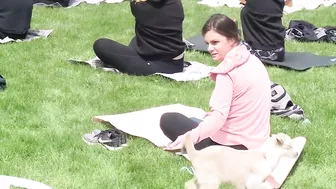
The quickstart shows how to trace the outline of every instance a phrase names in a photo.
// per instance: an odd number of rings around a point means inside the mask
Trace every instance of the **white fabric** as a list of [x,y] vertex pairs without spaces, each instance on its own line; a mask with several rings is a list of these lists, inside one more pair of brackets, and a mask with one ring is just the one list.
[[[336,4],[336,0],[292,0],[293,4],[293,6],[291,7],[285,6],[284,9],[284,14],[287,14],[302,10],[303,9],[312,10],[316,9],[321,6],[331,6],[335,4]],[[233,7],[238,8],[236,7],[240,7],[244,6],[240,4],[240,0],[201,0],[197,2],[199,4],[206,5],[210,7],[217,7],[224,6]]]
[[193,107],[186,106],[181,104],[171,104],[173,105],[168,105],[151,108],[132,112],[113,115],[107,115],[95,116],[93,119],[97,121],[109,122],[117,128],[123,131],[128,134],[147,139],[151,142],[157,146],[166,146],[171,140],[164,135],[159,126],[159,123],[161,115],[167,112],[177,112],[185,115],[188,117],[194,117],[202,119],[206,112],[201,109]]
[[[92,120],[100,122],[105,122],[109,123],[120,130],[131,135],[143,138],[148,140],[158,147],[162,147],[167,145],[167,144],[172,141],[165,136],[160,128],[159,123],[161,115],[167,112],[177,112],[183,114],[188,117],[194,117],[200,119],[202,119],[206,112],[200,108],[192,107],[180,104],[170,104],[172,105],[167,105],[155,107],[151,108],[127,113],[123,113],[114,115],[107,115],[95,116]],[[286,178],[287,177],[298,158],[294,159],[290,158],[282,158],[279,164],[274,171],[272,175],[268,180],[274,188],[280,188]],[[294,141],[294,147],[300,154],[305,146],[306,140],[304,137],[297,137],[293,139]],[[262,151],[267,150],[267,146],[264,146],[259,149]],[[175,154],[182,155],[189,160],[188,155],[179,153]]]
[[178,81],[193,81],[200,80],[200,79],[208,77],[210,72],[214,67],[210,66],[194,61],[190,61],[191,65],[187,67],[184,68],[183,72],[180,72],[172,74],[156,73],[157,75],[161,75],[168,78]]
[[27,35],[26,38],[21,40],[21,39],[14,40],[14,39],[7,37],[3,39],[0,39],[0,44],[2,44],[10,42],[19,42],[30,41],[34,39],[36,39],[42,37],[48,37],[51,33],[54,30],[29,30]]
[[[70,0],[69,3],[68,7],[65,8],[71,8],[77,6],[82,3],[94,4],[107,3],[120,3],[124,1],[125,0]],[[60,3],[56,2],[51,4],[39,3],[35,3],[34,6],[40,6],[53,7],[57,8],[55,7],[62,7],[62,5]]]
[[[210,66],[194,61],[190,61],[191,65],[187,67],[184,68],[183,72],[173,73],[175,74],[156,73],[153,75],[159,75],[178,81],[193,81],[200,80],[200,79],[208,77],[210,72],[214,67]],[[95,67],[92,62],[98,59],[97,57],[93,58],[94,59],[84,61],[80,60],[70,59],[67,60],[71,63],[80,63],[87,64],[93,67]]]
[[218,7],[223,6],[225,5],[229,7],[233,7],[237,8],[238,7],[242,7],[242,5],[241,5],[239,0],[200,0],[202,1],[198,1],[197,3],[203,5],[207,5],[211,7]]
[[29,189],[51,189],[51,187],[42,183],[35,181],[23,178],[14,177],[10,176],[0,175],[0,189],[11,189],[11,185],[12,186]]
[[285,6],[284,9],[284,13],[287,14],[302,10],[303,9],[312,10],[316,9],[321,6],[331,6],[335,4],[336,4],[336,0],[293,0],[293,6],[291,7]]

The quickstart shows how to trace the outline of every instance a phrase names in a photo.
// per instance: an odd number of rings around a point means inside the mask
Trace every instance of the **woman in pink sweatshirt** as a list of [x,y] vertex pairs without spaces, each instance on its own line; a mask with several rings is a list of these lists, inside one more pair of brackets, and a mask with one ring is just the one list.
[[203,27],[202,32],[205,40],[208,45],[208,50],[213,59],[221,63],[211,71],[210,78],[216,83],[209,104],[211,109],[200,123],[179,113],[166,113],[162,115],[160,122],[161,129],[165,135],[173,141],[164,149],[169,150],[174,150],[181,149],[185,136],[187,132],[191,133],[196,149],[201,149],[211,145],[223,145],[242,150],[259,148],[270,135],[270,103],[271,99],[270,80],[266,69],[261,61],[255,56],[250,54],[246,47],[240,43],[238,27],[233,20],[222,14],[215,14],[210,17]]

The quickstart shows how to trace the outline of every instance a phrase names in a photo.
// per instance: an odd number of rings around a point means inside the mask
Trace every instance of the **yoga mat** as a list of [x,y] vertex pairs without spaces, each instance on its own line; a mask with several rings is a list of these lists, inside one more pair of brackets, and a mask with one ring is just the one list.
[[[300,71],[304,71],[313,67],[323,67],[336,65],[336,56],[323,56],[314,54],[307,52],[286,52],[285,55],[285,61],[283,62],[279,62],[268,60],[260,60],[267,65],[278,66],[278,67],[290,69]],[[186,40],[187,41],[192,44],[188,44],[187,50],[194,50],[206,53],[208,53],[207,48],[208,45],[206,44],[202,35],[198,35]]]
[[[172,141],[165,136],[160,128],[159,123],[161,115],[167,112],[177,112],[183,114],[188,117],[202,120],[206,112],[200,108],[192,107],[181,104],[172,104],[170,105],[165,105],[131,112],[112,115],[108,115],[94,116],[93,121],[110,123],[111,125],[124,132],[130,135],[136,136],[147,140],[159,147],[167,146],[166,145]],[[295,158],[282,158],[274,171],[267,181],[276,189],[281,187],[288,175],[292,169],[295,163],[299,157]],[[301,154],[305,145],[306,141],[305,137],[297,137],[293,139],[294,143],[294,148]],[[189,160],[188,154],[175,153],[178,155],[182,155]],[[267,146],[262,146],[259,150],[267,150]]]
[[268,60],[262,60],[262,62],[266,64],[295,70],[300,71],[304,71],[313,67],[324,67],[336,65],[336,56],[321,56],[306,52],[286,52],[285,57],[285,61],[283,62],[279,62]]

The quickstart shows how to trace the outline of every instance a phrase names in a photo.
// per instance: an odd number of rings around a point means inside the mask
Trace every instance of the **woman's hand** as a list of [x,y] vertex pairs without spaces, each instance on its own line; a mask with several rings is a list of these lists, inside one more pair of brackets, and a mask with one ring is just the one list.
[[182,149],[183,148],[184,138],[185,140],[185,135],[180,135],[175,141],[169,144],[165,147],[164,146],[164,150],[169,151],[177,151]]

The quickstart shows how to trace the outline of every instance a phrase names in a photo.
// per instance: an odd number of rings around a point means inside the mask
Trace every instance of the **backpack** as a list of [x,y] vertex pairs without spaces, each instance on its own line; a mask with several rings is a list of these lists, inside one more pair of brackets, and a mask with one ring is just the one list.
[[278,84],[272,82],[271,85],[271,114],[276,116],[285,117],[289,117],[290,119],[299,120],[304,119],[304,111],[297,105],[292,102],[290,95],[286,92],[285,88]]

